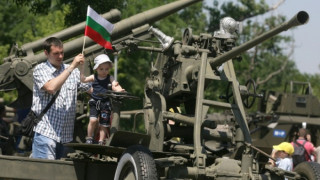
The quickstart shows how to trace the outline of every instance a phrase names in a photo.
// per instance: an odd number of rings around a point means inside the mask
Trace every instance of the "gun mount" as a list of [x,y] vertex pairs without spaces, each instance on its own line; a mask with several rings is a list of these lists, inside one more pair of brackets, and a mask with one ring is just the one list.
[[[110,95],[114,109],[111,130],[111,135],[107,142],[107,147],[120,146],[128,149],[122,153],[116,170],[115,179],[132,175],[141,176],[134,173],[135,168],[127,168],[126,164],[133,166],[139,162],[129,162],[127,157],[132,157],[134,152],[148,153],[152,151],[154,161],[148,160],[148,166],[153,168],[152,174],[157,174],[159,179],[226,179],[230,178],[237,179],[283,179],[284,177],[293,179],[308,178],[316,175],[305,175],[299,167],[295,167],[298,173],[285,171],[267,166],[265,162],[259,160],[259,155],[269,159],[268,154],[253,146],[251,137],[243,104],[243,100],[251,96],[259,96],[250,92],[248,86],[239,85],[235,75],[232,59],[237,59],[240,54],[269,38],[292,27],[306,23],[309,18],[307,12],[301,11],[289,21],[236,48],[235,44],[237,36],[235,32],[239,30],[239,23],[230,18],[222,19],[221,29],[213,34],[205,33],[194,35],[189,27],[183,34],[182,41],[176,41],[155,28],[147,26],[139,28],[139,34],[152,34],[160,41],[162,48],[137,46],[138,41],[130,36],[118,40],[113,44],[116,50],[124,48],[136,48],[142,50],[158,52],[158,56],[150,70],[150,75],[146,81],[145,88],[143,113],[139,110],[138,114],[143,114],[146,134],[121,131],[119,126],[121,98]],[[221,83],[232,88],[232,95],[216,97],[209,87]],[[232,111],[232,117],[220,115],[211,115],[210,110],[215,109],[226,109]],[[75,148],[89,152],[90,147],[85,147],[77,145],[70,145]],[[135,146],[138,142],[142,147]]]
[[[202,113],[207,114],[202,111],[202,106],[217,106],[223,108],[232,108],[235,114],[238,114],[237,122],[241,127],[246,142],[251,143],[250,134],[247,127],[241,98],[247,94],[245,87],[238,85],[233,67],[232,61],[229,60],[238,56],[242,53],[269,38],[285,30],[298,25],[305,24],[308,20],[308,14],[304,11],[300,12],[288,22],[283,24],[276,28],[267,32],[252,40],[235,48],[235,36],[222,36],[221,34],[213,35],[204,33],[199,36],[192,36],[192,29],[187,29],[184,33],[182,43],[177,41],[172,45],[171,49],[166,51],[160,55],[152,68],[151,77],[147,80],[146,87],[146,104],[149,103],[153,104],[149,93],[153,94],[157,92],[163,96],[166,109],[162,109],[162,111],[179,106],[183,103],[193,107],[186,110],[186,114],[198,114],[194,116],[197,119],[203,119]],[[237,106],[232,105],[221,102],[207,100],[203,98],[206,80],[212,80],[225,81],[232,84],[234,99]],[[218,66],[224,64],[223,72],[218,70]],[[201,120],[197,123],[201,124]]]
[[[275,170],[257,161],[256,156],[262,155],[267,157],[267,154],[251,145],[252,141],[243,105],[243,99],[257,95],[249,93],[247,86],[240,86],[235,75],[232,59],[236,58],[242,53],[269,38],[292,27],[306,23],[309,17],[306,12],[301,11],[289,21],[240,46],[235,47],[236,37],[235,32],[238,31],[239,23],[230,18],[224,20],[227,24],[221,26],[222,28],[229,27],[225,29],[221,29],[214,34],[204,33],[197,35],[192,35],[192,29],[188,28],[183,34],[182,41],[176,41],[155,28],[147,26],[140,29],[141,34],[153,34],[160,42],[163,48],[137,46],[137,41],[130,37],[121,39],[113,44],[116,50],[128,47],[143,50],[159,52],[156,62],[151,67],[150,76],[146,80],[143,112],[146,131],[146,135],[123,131],[119,130],[120,104],[121,99],[111,97],[114,110],[114,114],[111,129],[111,135],[106,146],[121,146],[128,149],[120,158],[115,177],[129,176],[135,169],[128,170],[124,166],[131,151],[143,151],[134,146],[138,141],[152,152],[155,164],[150,163],[151,167],[157,166],[156,174],[162,179],[182,179],[186,178],[197,179],[223,179],[229,177],[236,179],[280,179],[284,177],[289,177],[293,179],[299,179],[300,175],[293,172],[282,171],[281,175]],[[233,100],[215,98],[212,93],[206,94],[206,90],[210,87],[210,82],[218,83],[231,84]],[[234,116],[222,122],[210,119],[210,109],[229,109]],[[76,145],[73,147],[85,150],[89,150],[82,147]],[[179,138],[176,142],[172,141],[172,137]],[[166,156],[172,153],[177,155]],[[224,70],[219,70],[221,65]]]

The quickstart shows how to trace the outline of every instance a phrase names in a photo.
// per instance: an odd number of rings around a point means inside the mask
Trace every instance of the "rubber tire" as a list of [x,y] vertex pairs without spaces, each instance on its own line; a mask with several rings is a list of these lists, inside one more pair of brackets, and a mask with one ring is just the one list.
[[135,145],[130,147],[124,152],[119,161],[117,166],[116,171],[114,178],[114,180],[157,180],[158,178],[155,162],[150,151],[146,148],[143,146],[139,145]]
[[299,164],[294,168],[294,172],[296,172],[301,175],[302,178],[300,179],[313,180],[319,180],[320,178],[320,164],[315,162],[303,162]]

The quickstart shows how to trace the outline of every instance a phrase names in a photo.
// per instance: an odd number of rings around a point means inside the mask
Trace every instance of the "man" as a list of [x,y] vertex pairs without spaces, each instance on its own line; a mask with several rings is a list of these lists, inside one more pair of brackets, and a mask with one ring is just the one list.
[[35,133],[32,148],[32,158],[53,159],[59,159],[63,156],[64,152],[63,144],[73,140],[73,136],[75,115],[77,95],[78,88],[87,91],[92,87],[88,84],[84,84],[80,82],[80,71],[76,69],[79,65],[84,63],[84,56],[80,54],[76,56],[70,65],[65,64],[63,63],[64,51],[62,42],[57,38],[51,37],[46,40],[45,41],[43,46],[45,55],[47,56],[48,60],[36,66],[33,73],[34,82],[33,91],[33,98],[32,109],[38,116],[50,101],[56,92],[60,89],[60,92],[55,101],[39,122],[34,129]]

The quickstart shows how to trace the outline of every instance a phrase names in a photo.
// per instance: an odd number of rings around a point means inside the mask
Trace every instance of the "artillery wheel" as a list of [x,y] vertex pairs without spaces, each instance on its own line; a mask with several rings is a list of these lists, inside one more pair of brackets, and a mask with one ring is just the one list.
[[319,180],[320,178],[320,164],[315,162],[302,162],[294,168],[294,171],[298,173],[301,177],[301,179],[308,180]]
[[251,108],[253,105],[255,101],[256,97],[256,85],[253,79],[249,79],[246,83],[247,91],[248,89],[248,94],[243,101],[244,106],[247,108]]
[[150,151],[146,148],[140,145],[136,145],[130,147],[124,152],[119,161],[117,166],[115,175],[114,180],[156,180],[158,179],[156,167],[155,162]]

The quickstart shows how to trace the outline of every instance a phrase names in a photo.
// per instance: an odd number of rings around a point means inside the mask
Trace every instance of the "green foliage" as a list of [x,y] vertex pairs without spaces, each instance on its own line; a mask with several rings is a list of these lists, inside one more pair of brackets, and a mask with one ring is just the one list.
[[27,8],[17,8],[14,4],[9,2],[6,5],[7,1],[0,1],[0,12],[1,10],[0,17],[0,30],[1,28],[2,32],[0,35],[1,54],[9,53],[9,49],[8,47],[15,43],[19,43],[23,39],[23,35],[26,29],[29,29],[25,26],[29,23],[24,20],[29,16],[26,16],[27,10]]
[[29,42],[36,40],[40,38],[45,37],[49,35],[62,30],[65,28],[63,18],[64,20],[64,12],[68,9],[65,6],[64,11],[59,10],[60,11],[49,12],[47,15],[43,16],[38,16],[32,20],[33,24],[25,33],[24,36],[24,41]]
[[[8,55],[8,51],[10,47],[10,45],[8,44],[6,45],[4,45],[0,46],[0,57],[6,57]],[[4,63],[3,62],[2,58],[0,58],[0,64]]]
[[8,5],[4,5],[5,1],[1,1],[0,9],[2,13],[0,15],[0,21],[1,19],[0,27],[4,33],[0,34],[0,55],[1,59],[9,55],[10,48],[13,44],[17,44],[20,46],[24,44],[44,37],[55,32],[62,30],[64,27],[64,12],[60,10],[48,13],[48,15],[44,16],[35,16],[28,12],[28,7],[18,7],[8,1]]
[[[64,27],[64,12],[60,10],[56,11],[49,12],[48,15],[42,16],[35,16],[29,12],[29,7],[18,7],[13,3],[9,1],[0,1],[0,11],[1,9],[0,18],[1,22],[0,27],[3,31],[0,35],[0,64],[4,63],[3,62],[3,58],[10,56],[10,49],[15,43],[20,47],[24,44],[44,37],[54,33],[63,29]],[[0,97],[4,98],[5,102],[12,103],[17,96],[17,91],[11,92],[1,92]]]
[[5,105],[7,105],[11,103],[15,100],[18,95],[17,91],[13,90],[15,91],[12,91],[6,92],[0,91],[0,99],[2,99]]
[[56,11],[60,11],[64,10],[65,5],[71,8],[65,13],[63,18],[66,26],[69,26],[85,21],[86,17],[87,7],[89,5],[96,11],[101,14],[109,11],[116,8],[122,9],[124,0],[113,0],[112,3],[110,1],[92,0],[88,1],[84,0],[56,0],[52,1],[44,0],[11,0],[14,2],[20,7],[29,7],[30,12],[35,15],[45,16],[52,12]]

